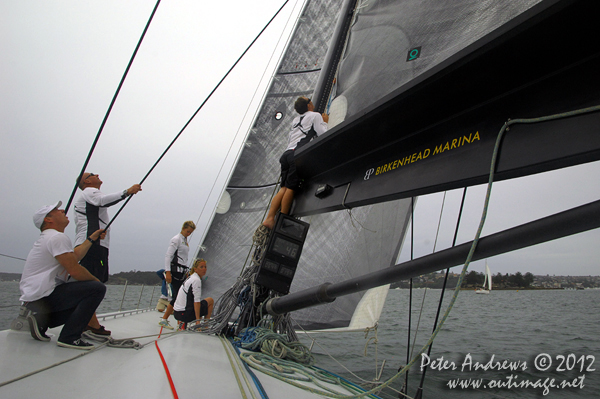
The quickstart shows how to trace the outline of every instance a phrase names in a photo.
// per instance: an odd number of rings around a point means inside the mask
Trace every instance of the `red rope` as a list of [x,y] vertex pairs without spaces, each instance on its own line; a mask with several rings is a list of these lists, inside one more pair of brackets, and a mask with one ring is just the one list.
[[[167,376],[173,395],[175,399],[178,399],[178,395],[176,390],[172,379],[167,365],[165,360],[159,347],[157,341],[155,341],[155,345],[162,362]],[[162,332],[162,326],[161,328],[161,334]]]

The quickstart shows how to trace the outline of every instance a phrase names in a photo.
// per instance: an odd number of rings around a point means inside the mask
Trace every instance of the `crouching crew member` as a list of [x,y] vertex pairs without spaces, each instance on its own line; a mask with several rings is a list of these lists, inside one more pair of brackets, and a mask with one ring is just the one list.
[[[89,235],[86,241],[74,249],[71,241],[64,231],[69,222],[64,210],[58,209],[62,204],[59,200],[57,204],[43,207],[34,214],[33,219],[35,226],[41,230],[41,234],[27,257],[20,282],[20,290],[24,308],[21,313],[28,321],[32,338],[41,341],[51,341],[46,332],[48,328],[64,325],[57,339],[57,346],[86,350],[93,349],[94,345],[81,340],[82,333],[105,295],[106,286],[77,262],[88,252],[94,242],[102,238],[104,234],[103,230],[99,229]],[[99,324],[92,327],[99,328]]]
[[206,320],[211,318],[214,305],[214,300],[210,297],[203,299],[201,298],[202,284],[201,278],[205,276],[207,269],[207,265],[205,260],[201,259],[197,259],[190,270],[190,275],[180,288],[174,306],[174,318],[180,322],[180,329],[185,329],[188,323],[195,320],[199,320],[204,315]]

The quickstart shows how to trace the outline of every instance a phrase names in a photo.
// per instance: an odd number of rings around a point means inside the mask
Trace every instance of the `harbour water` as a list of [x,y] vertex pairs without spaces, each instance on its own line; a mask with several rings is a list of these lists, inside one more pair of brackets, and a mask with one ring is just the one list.
[[[600,313],[596,304],[600,299],[600,290],[585,290],[577,291],[553,290],[549,291],[494,291],[488,295],[476,295],[471,291],[461,291],[444,326],[434,342],[430,357],[430,368],[426,373],[423,398],[528,398],[537,397],[560,398],[600,398]],[[332,371],[354,381],[358,379],[332,359],[329,354],[359,377],[368,381],[373,380],[380,369],[382,361],[386,361],[380,380],[385,381],[394,376],[400,366],[406,364],[409,290],[390,290],[376,333],[372,331],[365,337],[365,332],[316,334],[311,335],[316,341],[313,347],[318,366]],[[413,290],[412,301],[413,306],[410,348],[416,354],[429,339],[441,290]],[[18,310],[18,282],[0,282],[0,329],[7,329]],[[154,307],[159,291],[157,287],[128,286],[122,309]],[[117,311],[121,305],[125,286],[108,286],[107,295],[98,313]],[[410,369],[407,394],[413,397],[421,377],[420,368],[423,357]],[[391,384],[396,389],[400,389],[406,380],[402,376]],[[443,313],[454,291],[447,290],[445,294]],[[381,393],[382,397],[399,397],[390,390]],[[309,346],[312,342],[305,337],[301,340]]]

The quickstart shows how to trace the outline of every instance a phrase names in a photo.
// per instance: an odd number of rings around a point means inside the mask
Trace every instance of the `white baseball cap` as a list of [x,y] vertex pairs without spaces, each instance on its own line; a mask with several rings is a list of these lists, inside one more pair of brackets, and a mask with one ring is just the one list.
[[33,217],[33,221],[36,228],[40,229],[43,223],[44,219],[47,215],[49,213],[55,209],[59,208],[62,204],[62,201],[58,201],[55,205],[47,205],[41,208],[34,213]]

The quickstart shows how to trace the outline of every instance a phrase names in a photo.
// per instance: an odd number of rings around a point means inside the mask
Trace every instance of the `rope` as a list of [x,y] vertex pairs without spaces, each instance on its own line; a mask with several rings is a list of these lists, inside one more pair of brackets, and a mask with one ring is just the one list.
[[[237,383],[243,398],[245,399],[247,398],[244,387],[243,386],[239,377],[237,368],[235,367],[234,360],[233,360],[224,338],[222,336],[218,336],[222,344],[227,355],[229,361]],[[255,397],[252,389],[250,389],[251,392],[253,397]]]
[[[441,291],[435,318],[432,331],[435,331],[435,328],[437,325],[442,306],[447,283],[449,274],[450,268],[447,268],[444,278],[443,286]],[[456,244],[456,242],[462,216],[467,189],[466,186],[463,190],[462,198],[457,219],[455,231],[452,244],[453,248]],[[423,386],[425,377],[428,367],[426,366],[421,375],[421,380],[418,388],[415,397],[420,399],[422,396]],[[427,355],[429,356],[431,352],[432,348],[432,343],[427,350]]]
[[255,384],[255,385],[263,399],[268,399],[268,395],[261,383],[254,372],[250,368],[247,363],[241,361],[240,356],[240,351],[238,347],[234,345],[229,341],[231,348],[235,351],[236,355],[236,360],[237,364],[243,364],[247,373],[250,375]]
[[[263,353],[242,353],[239,357],[251,367],[257,369],[263,373],[314,394],[334,398],[359,397],[365,396],[375,398],[376,396],[368,394],[359,387],[344,380],[325,370],[312,366],[308,366],[285,360],[272,357]],[[353,396],[347,396],[325,385],[323,383],[339,386],[343,388]],[[319,388],[309,387],[299,382],[311,383]]]
[[[181,129],[157,160],[144,177],[139,184],[142,184],[146,180],[162,159],[197,115],[206,103],[212,96],[241,60],[271,23],[277,16],[289,1],[287,0],[284,3],[249,45],[209,94]],[[109,228],[109,227],[128,203],[133,196],[129,196],[125,202],[106,226],[105,230]]]
[[424,303],[427,291],[427,287],[426,287],[423,294],[422,302],[420,310],[414,337],[413,339],[413,343],[411,349],[411,357],[414,352],[415,344],[416,346],[416,341],[419,330],[420,323],[422,315],[422,312],[424,308]]
[[152,20],[160,3],[160,0],[158,0],[145,27],[136,47],[128,64],[115,93],[107,111],[94,141],[82,168],[67,204],[65,207],[65,213],[67,213],[80,181],[91,158],[91,156],[94,150],[102,132],[116,100],[131,66],[139,49]]
[[0,256],[4,256],[5,257],[14,259],[19,260],[26,261],[26,259],[18,257],[8,255],[4,254],[1,254],[0,252]]
[[[215,308],[215,313],[207,325],[208,328],[200,332],[212,334],[219,334],[229,327],[229,321],[233,313],[238,306],[242,311],[245,306],[251,306],[254,302],[256,295],[256,288],[254,281],[265,250],[270,232],[270,230],[264,226],[260,225],[255,232],[253,236],[253,243],[248,253],[246,260],[238,278],[232,287],[228,290],[216,301]],[[289,340],[298,340],[291,326],[289,315],[285,315],[276,319],[277,324],[282,330],[287,332]],[[251,254],[252,257],[250,266],[246,267]],[[248,292],[252,293],[252,300],[248,296]],[[276,186],[272,193],[271,200],[275,193]],[[240,317],[244,313],[240,310]],[[268,208],[266,208],[264,214],[266,214]]]
[[[247,115],[253,100],[256,95],[266,73],[266,69],[265,69],[257,86],[250,102],[249,103],[243,118],[241,120],[235,136],[232,141],[227,153],[224,158],[216,178],[214,181],[207,198],[209,198],[212,193],[223,168],[235,141],[236,140],[242,125],[243,121]],[[279,182],[261,186],[229,186],[226,188],[235,189],[243,189],[266,188],[273,186],[277,186]],[[273,49],[267,65],[269,65],[274,56],[275,52],[281,41],[283,35],[283,31]],[[198,219],[199,221],[204,211],[207,202],[205,202]],[[259,107],[254,114],[253,120],[256,120],[260,109]],[[236,159],[238,159],[243,147],[242,145],[238,150]],[[278,61],[279,65],[283,56],[284,56],[284,52],[282,52]],[[206,230],[209,226],[206,224],[202,237],[206,234]],[[292,16],[293,12],[289,16],[286,25],[288,25]],[[232,171],[230,170],[228,181],[230,180]],[[263,101],[267,93],[263,93]],[[289,37],[292,35],[291,31],[287,41],[289,42]],[[281,7],[285,6],[285,4]]]
[[[110,346],[112,345],[107,345],[109,340],[105,340],[105,342],[98,346],[88,351],[82,352],[78,355],[73,357],[53,364],[37,370],[31,372],[7,381],[0,383],[0,387],[4,386],[17,381],[31,376],[41,372],[61,365],[96,351],[105,346]],[[134,339],[145,338],[155,336],[158,334],[149,335],[136,337],[126,339],[116,340],[112,340],[118,343],[120,341],[131,341]],[[145,346],[153,342],[158,342],[155,340],[143,345],[135,346],[130,346],[136,349],[141,349]],[[97,339],[92,338],[88,335],[84,334],[86,338],[91,339],[98,341]],[[167,335],[174,334],[175,332],[162,334]],[[126,347],[124,346],[114,346],[117,347]],[[160,333],[158,336],[160,337]]]
[[242,330],[240,335],[238,344],[241,348],[253,351],[260,351],[276,358],[290,360],[301,364],[314,365],[314,358],[307,347],[298,341],[294,341],[290,342],[286,336],[281,334],[276,333],[267,328],[257,327],[250,327]]
[[132,339],[114,339],[109,336],[103,336],[92,333],[86,330],[83,334],[84,338],[105,344],[110,347],[119,348],[132,348],[138,350],[142,348],[142,345],[138,342]]

